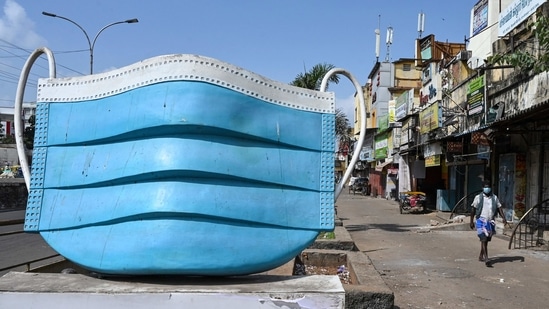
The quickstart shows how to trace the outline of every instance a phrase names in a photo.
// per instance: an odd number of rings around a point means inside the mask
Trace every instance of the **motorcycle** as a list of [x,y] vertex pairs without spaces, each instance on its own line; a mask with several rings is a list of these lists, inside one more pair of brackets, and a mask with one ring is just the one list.
[[349,186],[349,193],[353,193],[354,194],[359,193],[363,195],[369,195],[370,192],[369,187],[368,178],[364,177],[356,178],[353,184]]
[[425,192],[413,191],[408,191],[406,192],[401,192],[399,196],[399,209],[401,214],[405,213],[418,212],[424,212],[426,207],[426,200],[427,200]]

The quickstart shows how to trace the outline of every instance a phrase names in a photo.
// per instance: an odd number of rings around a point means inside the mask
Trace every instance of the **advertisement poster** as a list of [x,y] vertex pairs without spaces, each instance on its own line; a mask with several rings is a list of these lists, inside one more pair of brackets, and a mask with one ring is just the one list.
[[488,0],[480,0],[474,7],[473,12],[474,10],[473,23],[473,35],[475,35],[479,33],[487,27],[488,23]]

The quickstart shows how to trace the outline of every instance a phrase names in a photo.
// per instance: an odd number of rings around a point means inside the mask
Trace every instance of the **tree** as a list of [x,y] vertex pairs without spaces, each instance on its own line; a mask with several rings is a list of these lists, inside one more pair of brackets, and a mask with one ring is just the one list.
[[[324,76],[332,69],[336,66],[325,63],[321,63],[323,64],[318,64],[312,67],[309,71],[305,71],[304,73],[299,73],[294,80],[290,84],[294,86],[314,90],[320,90],[321,83]],[[328,88],[330,81],[337,84],[339,81],[339,77],[336,75],[332,75],[328,81],[327,88]]]
[[523,49],[518,49],[510,53],[498,53],[488,58],[488,63],[502,65],[510,65],[518,69],[523,72],[532,71],[537,74],[549,70],[549,18],[541,13],[536,14],[536,21],[529,27],[533,35],[532,40],[537,39],[537,49],[532,47],[536,45],[526,44],[525,43]]
[[335,126],[336,136],[341,146],[343,144],[350,148],[351,133],[351,129],[349,121],[346,115],[340,108],[336,109],[335,120]]

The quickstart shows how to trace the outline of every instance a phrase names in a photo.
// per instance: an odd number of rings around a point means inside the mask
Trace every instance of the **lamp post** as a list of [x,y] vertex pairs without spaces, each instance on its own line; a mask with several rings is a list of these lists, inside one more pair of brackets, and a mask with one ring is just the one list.
[[90,58],[90,74],[93,74],[93,52],[96,40],[101,33],[106,29],[110,27],[118,24],[127,23],[137,23],[138,19],[136,18],[115,22],[108,24],[99,30],[91,42],[90,38],[87,33],[79,24],[72,20],[68,18],[51,13],[47,12],[42,12],[42,14],[46,16],[58,18],[63,19],[75,25],[83,32],[86,37],[88,43]]

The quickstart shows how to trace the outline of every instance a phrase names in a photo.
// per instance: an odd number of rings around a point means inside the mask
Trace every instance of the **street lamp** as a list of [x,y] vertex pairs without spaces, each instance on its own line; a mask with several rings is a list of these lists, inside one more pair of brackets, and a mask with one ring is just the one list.
[[114,25],[125,23],[135,23],[139,22],[137,18],[121,21],[115,22],[108,24],[99,30],[92,42],[87,33],[79,24],[68,18],[51,13],[47,12],[42,12],[42,14],[46,16],[59,18],[70,22],[78,27],[83,32],[86,37],[88,43],[90,56],[90,74],[93,74],[93,52],[96,41],[98,37],[105,29]]

